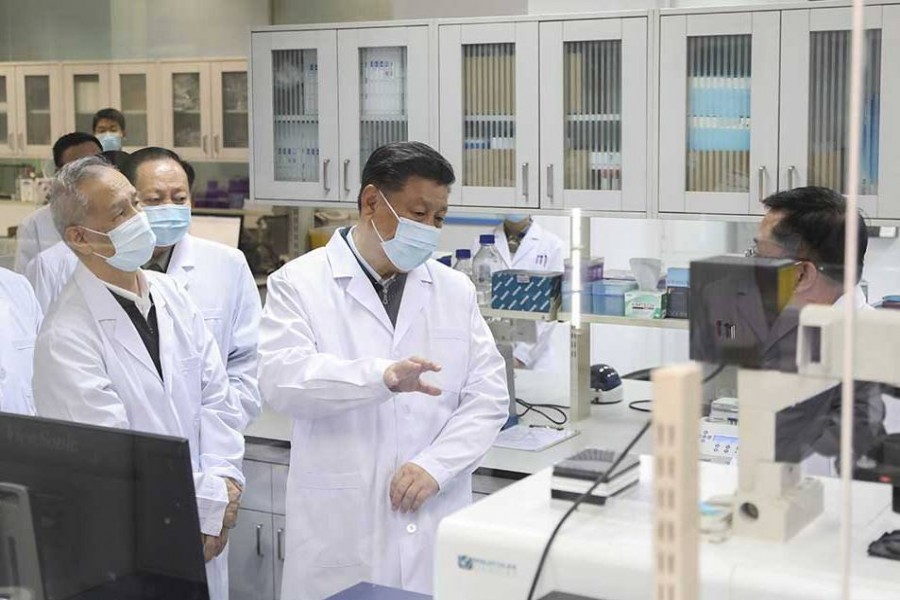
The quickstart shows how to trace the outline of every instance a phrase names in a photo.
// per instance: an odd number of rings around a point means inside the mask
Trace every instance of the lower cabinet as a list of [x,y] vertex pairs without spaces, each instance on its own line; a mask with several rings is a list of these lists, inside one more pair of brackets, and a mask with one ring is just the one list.
[[[270,448],[263,453],[267,460],[255,460],[248,458],[255,449],[249,444],[244,463],[244,472],[247,482],[236,527],[229,533],[229,600],[280,600],[286,538],[285,497],[286,491],[288,451],[274,453]],[[269,462],[269,460],[279,460],[286,464]]]

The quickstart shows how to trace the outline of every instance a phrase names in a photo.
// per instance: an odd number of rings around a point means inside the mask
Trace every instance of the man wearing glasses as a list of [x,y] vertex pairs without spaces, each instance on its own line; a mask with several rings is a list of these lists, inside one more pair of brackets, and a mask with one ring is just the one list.
[[[767,212],[759,227],[752,246],[746,255],[767,258],[790,258],[798,261],[797,282],[789,308],[773,324],[773,337],[781,337],[778,343],[780,355],[794,357],[797,337],[797,316],[802,308],[810,304],[841,305],[849,300],[843,294],[844,243],[846,224],[846,201],[842,195],[830,189],[819,187],[803,187],[775,194],[763,200]],[[840,388],[836,387],[779,413],[777,423],[776,445],[779,459],[788,460],[804,459],[804,472],[821,475],[836,474],[835,461],[840,445]],[[858,381],[855,385],[854,420],[854,455],[858,456],[870,449],[884,432],[885,407],[881,395],[881,385]],[[862,273],[868,242],[866,224],[860,215],[858,226],[857,283]],[[849,299],[858,310],[871,310],[862,291],[857,285],[853,298]]]

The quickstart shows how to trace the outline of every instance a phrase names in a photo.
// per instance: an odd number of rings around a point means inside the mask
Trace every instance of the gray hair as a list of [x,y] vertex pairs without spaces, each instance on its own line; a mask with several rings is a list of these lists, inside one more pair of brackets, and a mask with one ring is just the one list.
[[50,193],[50,206],[54,224],[61,237],[65,240],[65,232],[68,227],[81,224],[84,220],[88,209],[88,199],[80,189],[81,183],[98,178],[102,173],[104,169],[115,169],[102,156],[87,156],[67,164],[60,169],[52,183]]

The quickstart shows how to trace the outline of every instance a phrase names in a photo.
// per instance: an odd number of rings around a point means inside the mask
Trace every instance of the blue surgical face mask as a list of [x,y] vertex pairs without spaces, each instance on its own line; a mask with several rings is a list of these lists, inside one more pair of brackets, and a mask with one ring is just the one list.
[[168,247],[177,244],[189,230],[191,219],[191,207],[187,205],[164,204],[156,206],[144,206],[144,212],[156,237],[156,243],[158,247]]
[[96,136],[102,147],[103,151],[117,151],[122,149],[122,134],[113,132],[104,132]]
[[398,226],[392,239],[385,241],[372,221],[372,226],[381,241],[382,247],[387,257],[396,268],[403,272],[408,272],[425,263],[437,248],[440,236],[440,229],[405,218],[399,216],[379,189],[379,193],[387,206],[398,220]]
[[125,272],[135,272],[151,258],[156,244],[156,237],[149,225],[149,221],[144,213],[140,212],[112,230],[106,233],[93,230],[83,226],[83,229],[109,238],[115,250],[115,255],[107,257],[95,252],[93,254],[102,258],[112,267]]
[[508,214],[504,215],[504,219],[509,222],[514,223],[521,223],[529,218],[529,214]]

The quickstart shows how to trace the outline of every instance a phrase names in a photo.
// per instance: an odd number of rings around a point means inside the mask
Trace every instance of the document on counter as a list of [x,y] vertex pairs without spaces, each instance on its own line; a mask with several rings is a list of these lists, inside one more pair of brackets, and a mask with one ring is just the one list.
[[578,434],[578,430],[525,424],[518,424],[500,432],[493,446],[497,448],[502,448],[537,452],[558,444]]

